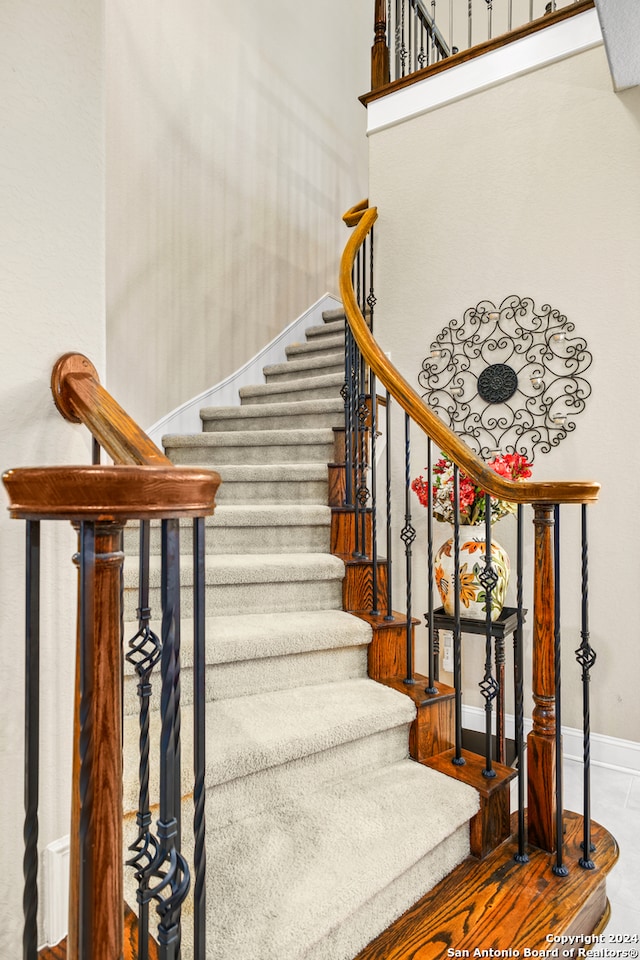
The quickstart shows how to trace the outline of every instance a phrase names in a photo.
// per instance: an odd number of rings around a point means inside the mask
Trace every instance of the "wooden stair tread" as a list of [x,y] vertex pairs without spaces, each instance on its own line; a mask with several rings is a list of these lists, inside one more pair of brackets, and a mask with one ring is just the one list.
[[[608,912],[604,879],[619,857],[618,845],[612,835],[599,824],[592,822],[592,839],[596,846],[596,870],[584,870],[578,864],[581,848],[583,818],[578,814],[565,811],[565,862],[570,872],[566,878],[558,878],[550,871],[556,856],[534,848],[529,848],[529,863],[516,863],[517,839],[510,838],[483,860],[468,858],[361,952],[354,960],[438,960],[452,956],[474,957],[474,950],[506,950],[505,956],[524,955],[524,949],[549,951],[554,945],[546,941],[547,934],[587,935],[602,929]],[[512,830],[517,822],[514,814]]]

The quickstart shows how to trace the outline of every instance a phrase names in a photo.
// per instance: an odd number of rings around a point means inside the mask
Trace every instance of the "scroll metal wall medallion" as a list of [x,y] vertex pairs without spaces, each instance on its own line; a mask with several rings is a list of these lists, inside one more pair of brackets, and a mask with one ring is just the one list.
[[548,303],[537,309],[532,299],[511,295],[497,307],[487,299],[466,310],[462,319],[452,319],[431,344],[429,356],[424,359],[418,381],[425,390],[423,397],[432,409],[485,460],[496,453],[519,452],[534,460],[535,452],[547,453],[575,429],[575,417],[584,410],[592,385],[583,377],[593,360],[584,338],[575,335],[575,324]]

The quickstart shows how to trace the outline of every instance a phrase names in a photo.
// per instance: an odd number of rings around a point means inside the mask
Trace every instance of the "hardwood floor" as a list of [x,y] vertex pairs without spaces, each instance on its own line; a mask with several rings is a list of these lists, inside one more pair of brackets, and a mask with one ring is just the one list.
[[[576,863],[581,854],[582,817],[569,811],[565,815],[565,862],[569,869],[568,877],[558,878],[550,871],[556,857],[539,850],[529,849],[530,863],[520,864],[513,859],[518,844],[511,838],[481,862],[470,857],[362,951],[355,960],[435,960],[452,957],[506,956],[511,957],[542,956],[532,951],[550,951],[559,945],[546,940],[548,935],[588,935],[602,930],[609,918],[604,879],[619,857],[616,840],[601,825],[593,824],[593,841],[596,845],[596,870],[584,870]],[[585,948],[585,942],[577,941],[576,956]]]

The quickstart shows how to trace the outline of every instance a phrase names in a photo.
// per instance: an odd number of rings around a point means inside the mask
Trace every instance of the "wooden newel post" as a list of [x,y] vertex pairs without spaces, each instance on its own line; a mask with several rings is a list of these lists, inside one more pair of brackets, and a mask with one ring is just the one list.
[[532,687],[534,706],[532,717],[534,726],[528,737],[528,834],[530,843],[549,852],[556,850],[556,802],[555,791],[556,745],[554,625],[553,507],[549,504],[537,504],[534,508],[535,545],[534,584],[533,672]]
[[69,929],[67,951],[68,960],[122,960],[124,939],[123,918],[122,824],[123,820],[122,789],[121,614],[122,522],[74,523],[79,532],[78,554],[74,557],[79,573],[78,629],[74,721],[72,805],[71,812]]
[[375,0],[374,43],[371,50],[371,89],[376,90],[390,82],[390,59],[386,36],[386,11],[385,0]]

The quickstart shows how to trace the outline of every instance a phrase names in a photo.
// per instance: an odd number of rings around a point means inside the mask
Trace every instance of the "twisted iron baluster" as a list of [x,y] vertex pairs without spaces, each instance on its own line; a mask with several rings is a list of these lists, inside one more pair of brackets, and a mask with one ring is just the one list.
[[453,639],[455,703],[455,755],[452,761],[455,765],[464,765],[466,761],[462,756],[462,658],[461,639],[460,584],[459,568],[460,562],[460,493],[459,468],[454,463],[453,476],[454,510],[454,559],[453,568],[454,616]]
[[401,76],[404,77],[406,72],[405,69],[405,65],[407,57],[407,49],[405,43],[405,0],[402,0],[401,9],[401,39],[400,52],[401,72]]
[[23,836],[25,845],[23,863],[24,882],[23,903],[24,922],[23,935],[23,960],[37,960],[38,931],[37,926],[38,896],[38,841],[39,829],[38,812],[39,790],[39,722],[40,629],[39,606],[40,582],[40,521],[26,521],[26,586],[25,649],[25,741],[24,794],[25,816]]
[[157,825],[158,852],[149,868],[150,876],[157,881],[149,890],[149,894],[157,903],[156,909],[159,916],[158,937],[160,960],[180,960],[180,909],[190,887],[190,876],[187,862],[179,851],[179,812],[176,808],[176,794],[179,790],[180,774],[176,737],[179,727],[179,623],[180,613],[179,528],[177,520],[162,520],[162,650],[161,667],[162,681],[161,704],[160,795],[160,813]]
[[583,854],[579,859],[579,865],[585,869],[595,869],[595,864],[590,854],[596,850],[591,841],[590,754],[590,671],[596,661],[596,654],[590,645],[589,638],[588,595],[588,549],[587,526],[587,505],[583,504],[581,510],[582,563],[581,588],[581,644],[575,652],[577,660],[582,669],[583,703],[583,823],[584,830],[582,845]]
[[410,448],[410,416],[405,412],[405,521],[400,536],[405,546],[406,592],[406,615],[407,619],[406,632],[406,655],[407,667],[405,684],[415,684],[413,660],[412,625],[412,545],[415,539],[416,533],[412,523],[410,493],[411,487]]
[[385,620],[389,621],[394,620],[393,614],[392,595],[392,520],[391,497],[391,399],[389,390],[386,391],[385,425],[386,437],[385,461],[386,477],[386,510],[387,544],[387,607]]
[[480,689],[485,701],[485,761],[486,765],[481,774],[486,778],[495,778],[496,773],[492,766],[492,707],[493,701],[498,694],[499,686],[492,674],[492,608],[493,592],[498,582],[498,573],[492,561],[491,546],[491,495],[485,494],[485,551],[484,564],[478,575],[478,580],[484,589],[485,611],[485,668],[484,677],[480,685]]
[[[359,532],[360,556],[364,559],[367,555],[366,528],[366,516],[370,493],[367,485],[369,468],[369,448],[367,440],[368,423],[370,418],[370,412],[368,398],[371,389],[367,385],[367,371],[363,355],[359,351],[359,374],[360,380],[358,414],[358,420],[360,476],[357,498],[360,509],[359,516],[360,528]],[[364,317],[367,313],[366,305],[367,301],[367,242],[365,238],[361,251],[359,263],[361,270],[361,286],[358,293],[358,304]],[[360,289],[363,293],[360,299]]]
[[134,855],[126,861],[127,865],[133,867],[138,884],[137,901],[139,906],[138,929],[138,960],[147,960],[149,931],[149,901],[148,886],[150,866],[158,854],[158,844],[150,828],[152,819],[149,807],[149,717],[152,692],[151,675],[161,656],[161,642],[149,625],[151,614],[149,602],[150,521],[140,521],[138,631],[130,641],[126,659],[134,668],[138,678],[139,720],[139,798],[136,822],[138,829],[138,837],[128,848]]
[[206,679],[205,629],[205,518],[195,518],[193,525],[194,605],[194,815],[194,960],[205,960],[206,954],[206,860],[205,837],[205,782],[206,742],[205,737]]
[[352,455],[352,390],[353,386],[352,371],[353,336],[345,317],[345,336],[344,355],[345,365],[345,380],[341,390],[341,394],[344,404],[345,448],[345,486],[344,505],[350,507],[353,503],[353,483],[352,472],[353,468]]
[[470,48],[472,45],[472,0],[468,0],[468,47]]
[[561,611],[560,596],[560,507],[556,504],[554,508],[554,587],[555,591],[554,614],[554,647],[556,734],[555,740],[556,756],[556,862],[552,868],[554,875],[564,877],[568,875],[568,869],[563,863],[563,792],[562,769],[563,765],[562,748],[561,709],[561,636],[560,615]]
[[435,650],[433,617],[434,613],[433,570],[433,495],[432,472],[432,440],[427,438],[427,470],[428,482],[427,505],[427,577],[428,599],[428,663],[429,667],[428,684],[425,693],[434,694],[438,693],[435,683],[438,673],[437,655]]
[[519,504],[517,508],[517,555],[516,578],[517,612],[517,625],[514,637],[515,721],[516,748],[518,767],[518,850],[514,857],[517,862],[525,863],[530,861],[525,849],[525,788],[524,765],[524,655],[523,632],[524,615],[523,604],[523,570],[524,566],[523,551],[524,534],[523,530],[524,518],[523,506]]

